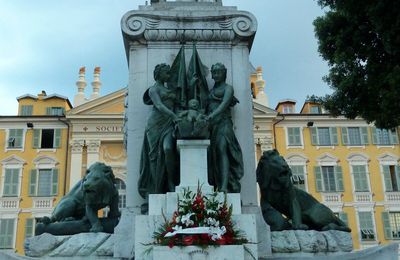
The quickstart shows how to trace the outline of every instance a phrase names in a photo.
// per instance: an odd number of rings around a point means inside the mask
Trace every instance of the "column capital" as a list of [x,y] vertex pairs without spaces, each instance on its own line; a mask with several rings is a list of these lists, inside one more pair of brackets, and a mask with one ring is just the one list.
[[74,139],[72,140],[71,140],[70,144],[71,148],[71,152],[74,153],[82,153],[83,147],[85,143],[85,141],[81,139]]
[[86,142],[87,148],[87,152],[90,153],[98,153],[100,148],[101,142],[100,140],[90,140]]

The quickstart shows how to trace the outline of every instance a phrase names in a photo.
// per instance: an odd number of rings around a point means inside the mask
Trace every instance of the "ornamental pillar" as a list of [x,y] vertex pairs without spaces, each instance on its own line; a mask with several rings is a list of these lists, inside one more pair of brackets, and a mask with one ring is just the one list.
[[69,190],[82,178],[82,155],[84,143],[84,140],[73,140],[70,142],[71,150],[71,160],[70,175],[68,191]]

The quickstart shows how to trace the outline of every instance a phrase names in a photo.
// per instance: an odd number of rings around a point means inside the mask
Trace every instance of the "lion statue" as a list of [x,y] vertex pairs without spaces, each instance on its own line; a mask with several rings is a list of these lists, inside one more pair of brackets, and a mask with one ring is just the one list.
[[292,229],[299,229],[304,230],[311,229],[320,231],[331,230],[337,230],[351,232],[351,229],[341,220],[326,206],[320,203],[308,193],[294,186],[291,180],[292,173],[288,165],[282,156],[280,156],[277,150],[271,150],[263,153],[258,164],[256,174],[261,193],[261,207],[263,216],[266,223],[270,225],[272,231],[278,231]]
[[[36,226],[35,236],[45,232],[57,235],[68,235],[85,232],[102,232],[113,233],[113,230],[117,223],[120,215],[118,207],[118,191],[115,186],[115,177],[111,168],[103,163],[96,162],[86,171],[86,175],[62,198],[53,211],[52,216],[42,218]],[[106,207],[109,206],[109,212],[107,218],[98,218],[98,210]]]

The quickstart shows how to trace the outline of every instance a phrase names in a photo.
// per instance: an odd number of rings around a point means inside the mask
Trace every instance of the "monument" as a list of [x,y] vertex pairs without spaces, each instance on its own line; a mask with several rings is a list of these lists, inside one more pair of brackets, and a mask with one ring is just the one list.
[[[122,17],[121,25],[129,68],[129,83],[127,100],[125,133],[128,160],[127,187],[127,204],[113,235],[102,233],[97,219],[89,212],[90,223],[83,233],[71,236],[53,236],[46,233],[27,240],[27,255],[45,258],[71,256],[77,259],[92,257],[128,259],[228,259],[291,258],[298,256],[321,259],[332,259],[339,256],[345,259],[355,259],[361,256],[365,259],[373,259],[378,256],[393,256],[398,247],[392,245],[352,254],[351,236],[347,227],[321,205],[315,203],[308,207],[310,201],[315,202],[303,193],[294,189],[290,182],[290,172],[279,168],[285,166],[282,162],[279,167],[265,170],[277,160],[264,157],[258,168],[258,180],[262,193],[263,213],[258,206],[252,125],[252,99],[249,81],[249,55],[257,28],[257,22],[253,14],[223,5],[221,0],[182,0],[178,1],[152,0],[150,4],[128,12]],[[178,234],[184,236],[175,244],[171,239],[167,244],[154,241],[154,237],[161,240]],[[212,246],[202,249],[191,245],[203,239],[209,241]],[[327,219],[307,221],[309,217],[315,217],[318,212],[324,212]],[[232,232],[234,227],[244,232],[242,236],[223,236]],[[283,196],[286,207],[280,207],[277,197],[286,192],[290,194]],[[298,197],[306,198],[303,205],[299,205]],[[309,215],[309,209],[323,209]],[[270,224],[275,231],[271,233],[266,221]],[[276,179],[270,171],[281,174]],[[287,215],[291,222],[283,218],[281,214]],[[210,205],[209,211],[205,209],[206,202]],[[225,221],[223,227],[218,220]],[[174,245],[185,245],[180,249]],[[187,194],[197,194],[192,197]],[[157,232],[162,227],[162,232]]]

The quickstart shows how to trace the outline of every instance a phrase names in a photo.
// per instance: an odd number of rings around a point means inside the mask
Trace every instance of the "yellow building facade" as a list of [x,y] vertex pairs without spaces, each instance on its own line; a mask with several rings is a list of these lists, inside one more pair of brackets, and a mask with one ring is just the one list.
[[387,130],[377,128],[361,119],[349,120],[343,117],[334,118],[324,113],[323,109],[318,103],[306,102],[299,113],[295,113],[295,102],[291,100],[286,100],[278,104],[276,109],[279,113],[274,123],[275,147],[287,161],[293,172],[293,182],[299,187],[307,191],[330,208],[351,227],[354,247],[360,249],[400,239],[400,169],[399,165],[400,153],[398,129]]
[[48,95],[44,91],[36,96],[28,94],[17,98],[19,104],[17,116],[0,116],[0,249],[14,249],[18,253],[23,254],[23,243],[25,238],[33,235],[35,222],[35,218],[47,216],[51,213],[53,206],[62,196],[66,190],[65,182],[68,162],[67,147],[68,125],[65,120],[64,113],[72,107],[68,99],[58,94]]

